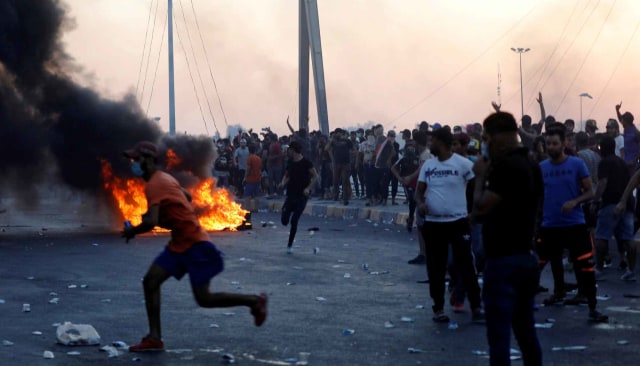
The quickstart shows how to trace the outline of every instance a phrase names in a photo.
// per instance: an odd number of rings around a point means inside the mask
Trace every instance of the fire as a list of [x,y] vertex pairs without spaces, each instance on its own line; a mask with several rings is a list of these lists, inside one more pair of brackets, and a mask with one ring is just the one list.
[[167,153],[166,154],[166,170],[170,170],[180,164],[183,161],[178,156],[172,149],[168,149]]
[[131,222],[134,226],[140,224],[142,220],[141,216],[147,211],[147,203],[144,191],[144,182],[141,178],[127,179],[120,178],[113,175],[110,163],[101,159],[102,171],[102,175],[104,182],[104,187],[106,191],[112,195],[118,206],[120,212],[125,219]]
[[228,229],[235,231],[238,226],[242,225],[245,220],[245,216],[249,211],[242,209],[241,205],[235,202],[230,192],[225,189],[215,187],[215,179],[209,178],[204,180],[193,189],[191,190],[192,196],[192,203],[198,214],[200,223],[202,227],[209,231],[218,231]]
[[[241,205],[235,202],[231,193],[225,189],[215,187],[216,180],[208,177],[190,190],[192,197],[192,204],[198,216],[200,225],[207,231],[219,231],[227,229],[233,231],[245,222],[245,216],[249,211],[242,209]],[[129,221],[134,225],[141,224],[141,217],[147,210],[147,203],[144,191],[144,181],[138,178],[124,179],[113,175],[110,163],[102,159],[102,174],[105,189],[115,200],[124,219]],[[181,162],[176,155],[174,161]]]

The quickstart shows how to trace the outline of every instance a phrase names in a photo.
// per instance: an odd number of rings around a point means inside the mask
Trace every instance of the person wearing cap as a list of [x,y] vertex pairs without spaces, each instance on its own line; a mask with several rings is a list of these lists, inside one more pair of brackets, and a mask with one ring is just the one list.
[[237,190],[239,198],[242,198],[244,194],[243,182],[244,178],[247,168],[247,160],[250,154],[247,144],[246,139],[242,138],[239,142],[239,147],[235,150],[233,154],[233,158],[234,164],[236,168],[236,174],[234,178],[234,184]]
[[293,244],[297,230],[298,222],[305,208],[314,186],[317,180],[318,175],[316,170],[312,163],[302,155],[302,146],[298,141],[292,142],[287,150],[288,162],[282,181],[279,183],[279,187],[286,188],[286,198],[281,211],[281,223],[286,226],[291,223],[287,247],[287,253],[292,255],[293,249]]
[[[598,129],[596,120],[592,119],[588,119],[585,123],[585,131],[589,137],[590,138],[594,138]],[[569,133],[568,131],[567,134]]]
[[[542,365],[542,349],[536,334],[534,314],[534,299],[538,286],[540,274],[537,258],[533,251],[534,230],[539,204],[542,200],[543,186],[541,171],[537,163],[530,158],[527,148],[518,144],[518,128],[512,113],[499,112],[489,115],[483,122],[490,156],[478,160],[473,167],[476,177],[471,221],[483,221],[482,232],[486,257],[484,272],[483,298],[485,306],[490,365],[510,365],[510,342],[512,329],[518,343],[525,365]],[[505,238],[505,228],[509,228],[510,234]]]
[[129,159],[132,173],[146,181],[145,193],[149,210],[142,217],[142,222],[136,226],[125,227],[121,235],[128,241],[140,234],[151,231],[156,226],[171,230],[171,238],[167,246],[154,260],[143,279],[144,294],[149,328],[149,332],[139,344],[129,347],[129,352],[156,351],[164,351],[164,344],[162,340],[160,311],[161,303],[160,289],[163,283],[172,276],[179,280],[188,272],[194,298],[199,306],[207,308],[246,306],[250,308],[256,326],[261,326],[267,318],[267,294],[250,295],[216,292],[212,293],[209,288],[211,280],[224,269],[223,255],[210,240],[208,233],[201,227],[192,205],[190,193],[180,186],[177,180],[170,175],[156,168],[158,153],[157,145],[144,141],[137,144],[133,148],[124,152],[125,157]]

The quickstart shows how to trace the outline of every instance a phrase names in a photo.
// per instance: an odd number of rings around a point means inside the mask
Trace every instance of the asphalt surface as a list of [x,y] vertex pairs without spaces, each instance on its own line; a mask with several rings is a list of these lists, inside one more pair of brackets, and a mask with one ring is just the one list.
[[[237,365],[253,365],[343,365],[488,365],[488,359],[481,354],[488,350],[484,325],[471,324],[469,312],[455,315],[447,305],[446,311],[458,325],[457,329],[432,322],[428,285],[415,282],[426,278],[425,267],[405,263],[417,253],[417,233],[409,234],[403,226],[367,220],[305,215],[301,220],[293,256],[285,253],[288,229],[278,224],[279,214],[268,212],[253,213],[253,231],[211,233],[212,241],[225,253],[226,269],[212,281],[212,290],[251,293],[267,292],[270,297],[268,318],[263,327],[256,328],[247,308],[200,309],[193,299],[187,277],[180,281],[169,279],[164,286],[162,315],[165,352],[137,354],[124,352],[112,359],[98,348],[118,340],[134,345],[147,331],[141,279],[152,260],[162,249],[168,238],[166,234],[152,234],[140,237],[127,244],[118,236],[116,227],[91,215],[96,210],[83,204],[69,204],[63,209],[52,206],[21,214],[10,211],[0,217],[0,289],[1,339],[12,344],[0,346],[0,365],[73,365],[98,364],[199,365],[223,364],[223,354],[232,354]],[[541,307],[536,314],[536,321],[552,327],[538,329],[545,365],[634,365],[640,355],[640,299],[627,297],[622,294],[640,295],[638,284],[620,282],[617,270],[608,268],[605,280],[599,283],[600,308],[611,317],[609,324],[589,324],[586,306],[563,306]],[[55,325],[64,321],[93,325],[103,339],[100,346],[72,347],[56,344]],[[542,284],[550,288],[553,280],[547,268],[542,277]],[[583,346],[587,349],[552,351],[553,347]],[[45,350],[53,352],[55,359],[42,358]],[[21,311],[24,303],[30,304],[31,312]],[[48,303],[54,296],[60,299],[56,305]],[[573,274],[567,273],[567,280],[574,280]],[[319,231],[306,231],[315,226]],[[540,303],[545,294],[537,296]]]

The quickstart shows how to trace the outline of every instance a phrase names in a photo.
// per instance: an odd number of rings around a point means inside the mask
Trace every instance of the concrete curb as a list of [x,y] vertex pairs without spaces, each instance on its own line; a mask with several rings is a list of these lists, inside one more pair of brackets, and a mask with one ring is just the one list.
[[[367,207],[361,202],[346,206],[338,202],[309,200],[303,214],[307,215],[321,217],[335,217],[342,218],[346,220],[353,219],[360,219],[371,220],[372,222],[392,224],[405,225],[408,217],[408,206],[404,205],[396,206],[381,206]],[[257,208],[259,212],[280,212],[284,201],[283,199],[275,199],[269,200],[262,198],[258,200]]]

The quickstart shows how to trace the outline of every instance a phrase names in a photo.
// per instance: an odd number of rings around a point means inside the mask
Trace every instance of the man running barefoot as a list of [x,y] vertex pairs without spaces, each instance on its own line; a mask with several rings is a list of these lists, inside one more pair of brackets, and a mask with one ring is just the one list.
[[222,254],[210,240],[207,232],[200,226],[192,205],[190,193],[183,189],[172,176],[156,169],[158,150],[156,144],[144,141],[138,143],[133,149],[125,151],[124,155],[131,160],[131,169],[134,175],[141,177],[146,181],[145,193],[149,209],[143,216],[141,224],[133,227],[126,227],[121,234],[127,241],[136,235],[150,231],[156,226],[171,230],[171,239],[162,253],[155,258],[143,280],[144,294],[149,326],[149,332],[140,343],[129,348],[129,352],[156,351],[164,350],[161,332],[160,309],[161,302],[160,291],[161,286],[171,275],[179,280],[188,272],[195,299],[199,306],[208,308],[242,306],[250,307],[256,326],[261,326],[267,318],[267,295],[263,293],[259,296],[227,293],[209,292],[210,280],[224,269]]

